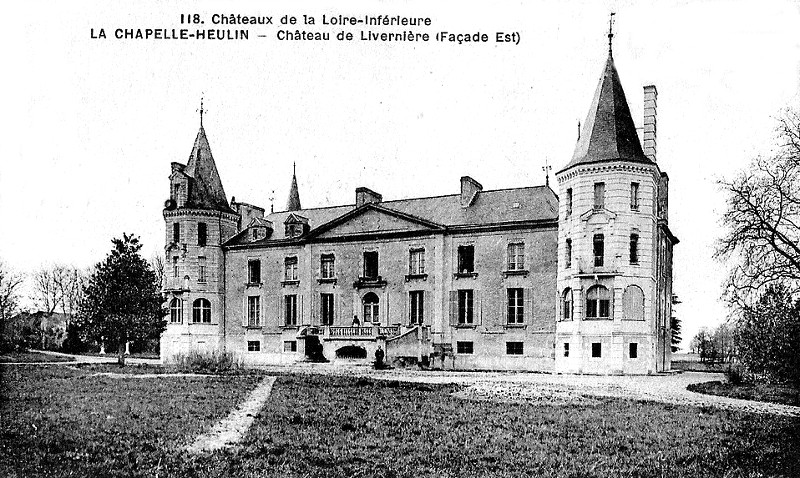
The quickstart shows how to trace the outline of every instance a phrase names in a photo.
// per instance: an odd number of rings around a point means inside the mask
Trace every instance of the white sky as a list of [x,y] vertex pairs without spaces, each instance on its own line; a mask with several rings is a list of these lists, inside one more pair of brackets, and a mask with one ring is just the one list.
[[[267,207],[274,189],[276,210],[283,209],[290,185],[292,162],[296,160],[303,207],[353,203],[355,187],[368,186],[389,199],[456,193],[460,175],[472,175],[488,189],[544,184],[542,167],[547,159],[557,171],[571,159],[579,120],[583,121],[605,60],[608,11],[616,11],[614,57],[637,126],[641,126],[643,84],[658,85],[658,163],[670,176],[670,226],[682,241],[675,250],[675,291],[683,301],[678,311],[687,340],[702,326],[714,326],[727,314],[719,299],[725,269],[711,258],[725,201],[714,181],[746,166],[753,155],[768,153],[774,138],[775,117],[783,107],[800,103],[800,2],[596,2],[485,2],[479,6],[460,2],[338,2],[339,8],[320,2],[217,2],[155,1],[137,3],[31,1],[2,6],[3,81],[0,124],[0,257],[19,272],[55,262],[89,266],[105,257],[111,238],[130,231],[142,236],[146,258],[163,248],[162,202],[168,197],[170,161],[186,162],[197,130],[199,99],[203,92],[208,112],[204,124],[228,196]],[[180,13],[201,13],[210,29],[213,12],[274,16],[311,14],[319,21],[307,30],[337,32],[339,28],[319,25],[322,14],[431,16],[432,26],[417,31],[484,32],[521,32],[521,44],[458,45],[445,43],[279,42],[274,37],[280,26],[252,28],[249,41],[91,40],[89,28],[104,28],[111,37],[115,28],[179,28]],[[399,31],[386,27],[372,27],[377,31]]]

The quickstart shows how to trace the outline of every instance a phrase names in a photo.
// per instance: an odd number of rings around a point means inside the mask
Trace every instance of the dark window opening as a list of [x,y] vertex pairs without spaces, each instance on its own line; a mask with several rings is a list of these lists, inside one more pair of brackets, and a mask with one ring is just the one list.
[[206,223],[200,222],[198,225],[198,237],[197,235],[198,246],[206,246],[207,242],[207,227]]
[[322,293],[321,296],[321,325],[333,325],[334,319],[334,295],[329,293]]
[[638,192],[639,190],[639,183],[635,182],[631,182],[631,187],[630,208],[633,210],[638,210],[639,206]]
[[601,343],[592,343],[592,356],[593,358],[597,358],[601,357]]
[[285,307],[285,325],[291,326],[297,325],[297,295],[288,295],[284,297]]
[[570,345],[569,343],[565,343],[563,344],[564,348],[563,356],[565,357],[569,357],[569,353]]
[[595,234],[593,238],[594,267],[602,267],[604,264],[604,234]]
[[569,216],[572,214],[573,206],[573,192],[572,188],[568,188],[567,191],[567,204],[566,215]]
[[410,299],[410,323],[414,325],[422,325],[424,318],[424,291],[412,291],[409,293]]
[[474,245],[463,245],[458,247],[458,273],[474,273]]
[[456,346],[456,354],[473,354],[474,350],[473,341],[457,341]]
[[249,260],[248,263],[248,283],[252,284],[256,284],[261,283],[261,275],[260,260]]
[[638,234],[630,234],[630,264],[638,264],[638,242],[639,238]]
[[599,182],[594,184],[594,208],[595,210],[604,208],[605,184],[604,182]]
[[177,244],[178,243],[180,242],[180,224],[178,223],[173,223],[173,242]]
[[524,321],[524,290],[521,288],[511,288],[507,290],[507,324],[522,324]]
[[566,238],[566,268],[570,268],[571,267],[572,257],[572,240],[568,238],[567,240]]
[[198,298],[193,303],[193,310],[192,323],[211,323],[211,305],[209,300],[202,298]]
[[473,290],[458,290],[458,324],[473,324],[473,299],[474,297]]
[[587,291],[586,300],[586,319],[606,319],[610,318],[610,313],[611,295],[609,290],[605,286],[597,285],[592,287]]
[[523,342],[506,342],[506,351],[507,355],[523,355],[524,346],[523,348]]
[[379,273],[379,263],[378,261],[379,257],[377,251],[365,251],[363,256],[364,258],[364,278],[368,279],[377,280]]
[[634,359],[638,358],[638,344],[636,343],[630,343],[629,346],[629,358]]
[[256,352],[260,351],[260,341],[247,341],[247,350],[250,352]]

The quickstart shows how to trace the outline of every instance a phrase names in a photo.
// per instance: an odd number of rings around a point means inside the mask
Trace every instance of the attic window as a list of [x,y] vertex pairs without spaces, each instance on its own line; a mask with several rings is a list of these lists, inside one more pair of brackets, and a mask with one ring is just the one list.
[[253,229],[252,232],[252,239],[254,240],[258,240],[258,231],[257,229]]
[[293,237],[297,237],[301,235],[303,231],[303,225],[296,223],[290,223],[285,225],[285,231],[286,237],[292,238]]

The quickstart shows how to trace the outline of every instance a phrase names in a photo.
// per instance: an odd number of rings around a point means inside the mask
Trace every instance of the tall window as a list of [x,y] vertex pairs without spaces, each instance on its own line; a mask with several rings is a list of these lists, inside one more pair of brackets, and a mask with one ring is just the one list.
[[474,290],[458,290],[458,301],[457,318],[459,324],[473,324],[474,306],[473,302],[474,298]]
[[572,320],[573,313],[573,302],[572,291],[570,288],[566,288],[562,295],[562,320]]
[[507,320],[508,324],[522,324],[524,321],[524,290],[521,288],[511,288],[507,290]]
[[255,327],[260,326],[260,296],[248,296],[248,320],[247,322],[248,326]]
[[365,251],[363,255],[364,261],[364,278],[373,280],[377,279],[379,274],[378,257],[378,251]]
[[321,254],[321,263],[320,267],[321,273],[321,277],[324,279],[330,279],[335,278],[335,256],[332,254]]
[[639,197],[638,199],[639,183],[637,182],[631,182],[630,201],[630,206],[631,210],[639,210]]
[[206,258],[201,256],[202,257],[198,257],[198,282],[203,283],[207,282],[206,265]]
[[376,322],[380,322],[379,309],[379,299],[375,293],[369,292],[364,296],[363,301],[363,311],[364,323]]
[[261,264],[259,259],[253,259],[248,261],[248,283],[253,284],[257,284],[261,283]]
[[573,206],[573,192],[572,188],[568,188],[567,190],[566,215],[569,216],[572,214]]
[[298,281],[298,257],[287,257],[285,260],[285,268],[284,281]]
[[200,298],[195,300],[193,304],[192,317],[192,323],[211,323],[211,302],[204,298]]
[[594,234],[593,239],[594,267],[600,267],[604,265],[604,234]]
[[594,183],[594,209],[604,209],[605,187],[605,182]]
[[197,236],[198,246],[206,246],[207,242],[207,224],[203,222],[198,222]]
[[334,294],[328,293],[322,293],[320,297],[321,299],[321,325],[333,325],[334,319]]
[[173,298],[170,303],[170,323],[182,323],[182,300],[178,298]]
[[424,318],[424,291],[412,291],[409,293],[410,307],[410,324],[422,325]]
[[409,275],[420,275],[425,274],[425,249],[412,249],[409,253]]
[[629,343],[629,358],[634,359],[638,358],[638,343],[632,342],[633,343]]
[[586,302],[586,310],[585,314],[587,319],[606,319],[610,318],[610,310],[611,298],[609,290],[605,287],[601,285],[594,285],[587,291]]
[[290,326],[297,325],[297,295],[285,295],[284,298],[285,310],[284,321],[285,325]]
[[180,242],[180,224],[178,223],[173,223],[173,242],[177,244],[178,243]]
[[458,247],[458,273],[474,273],[474,245],[462,245]]
[[567,238],[566,241],[566,268],[570,268],[572,266],[571,261],[572,263],[572,242],[571,238]]
[[173,272],[173,278],[177,278],[179,273],[178,262],[178,258],[179,257],[175,256],[172,258]]
[[507,254],[507,262],[509,271],[515,271],[524,270],[524,243],[512,243],[508,245]]
[[638,259],[638,245],[639,235],[635,233],[630,234],[630,264],[638,264],[639,260]]

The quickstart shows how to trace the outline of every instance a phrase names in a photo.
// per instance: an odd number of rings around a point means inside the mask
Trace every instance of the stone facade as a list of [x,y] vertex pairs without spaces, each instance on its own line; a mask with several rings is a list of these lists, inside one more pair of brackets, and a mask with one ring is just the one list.
[[301,209],[295,174],[287,210],[266,214],[262,208],[226,199],[202,125],[187,165],[173,162],[169,198],[165,206],[167,272],[163,291],[171,309],[161,346],[164,360],[195,349],[234,352],[250,364],[291,363],[306,360],[371,360],[380,347],[390,362],[424,363],[443,368],[525,370],[567,373],[598,373],[647,374],[669,369],[669,319],[671,312],[672,248],[677,241],[667,225],[667,177],[655,162],[656,90],[646,86],[646,156],[640,143],[610,54],[572,160],[556,175],[558,194],[547,186],[485,191],[475,178],[461,177],[459,193],[445,196],[384,201],[381,195],[365,187],[356,188],[355,205]]

